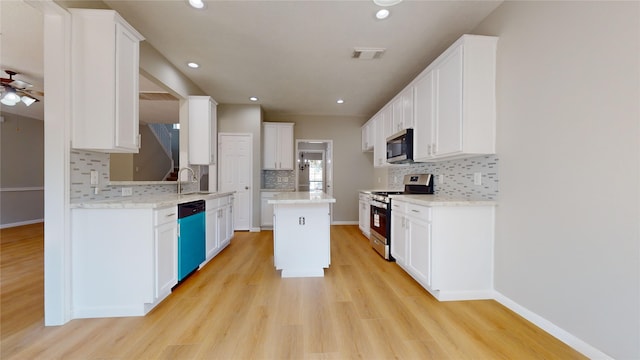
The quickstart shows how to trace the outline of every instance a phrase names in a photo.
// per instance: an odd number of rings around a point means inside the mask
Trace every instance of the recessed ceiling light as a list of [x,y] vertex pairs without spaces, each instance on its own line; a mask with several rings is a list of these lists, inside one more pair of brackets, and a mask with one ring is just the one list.
[[385,9],[380,9],[376,14],[376,18],[382,20],[382,19],[386,19],[389,15],[390,14],[389,10]]
[[248,99],[255,102],[259,100],[258,97],[253,96]]
[[194,69],[199,68],[199,64],[194,62],[190,62],[186,65],[189,65],[187,66]]
[[194,8],[199,9],[203,9],[204,7],[204,2],[201,0],[189,0],[189,5],[193,7]]
[[343,104],[344,102],[344,100],[342,99],[338,99],[336,102],[339,104]]

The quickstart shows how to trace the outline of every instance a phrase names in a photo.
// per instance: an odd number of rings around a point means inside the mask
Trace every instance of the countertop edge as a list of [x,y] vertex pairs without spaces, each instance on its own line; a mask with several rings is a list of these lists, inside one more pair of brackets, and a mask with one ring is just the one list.
[[497,201],[493,200],[488,200],[468,199],[460,198],[442,197],[435,195],[390,195],[391,198],[400,200],[417,205],[432,206],[497,206]]
[[142,197],[123,197],[119,198],[96,201],[73,203],[69,204],[71,209],[151,209],[168,207],[177,205],[183,203],[200,200],[211,200],[222,197],[233,195],[236,191],[220,192],[206,194],[200,193],[194,193],[178,195],[179,194],[161,194]]

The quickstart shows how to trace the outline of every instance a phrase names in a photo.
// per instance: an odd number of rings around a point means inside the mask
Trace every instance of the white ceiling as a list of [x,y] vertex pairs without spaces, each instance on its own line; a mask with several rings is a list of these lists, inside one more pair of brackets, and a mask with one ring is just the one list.
[[[71,1],[59,1],[68,7],[102,7],[106,5],[116,10],[145,37],[147,41],[205,92],[221,104],[250,104],[249,97],[256,96],[270,119],[277,118],[277,114],[356,116],[371,116],[409,82],[439,54],[462,34],[469,32],[499,5],[501,1],[405,1],[390,8],[391,14],[387,20],[377,20],[374,15],[379,7],[369,0],[333,1],[207,1],[205,10],[195,10],[187,5],[187,0],[107,1]],[[35,89],[42,90],[43,74],[42,47],[42,15],[21,0],[1,0],[0,5],[2,36],[0,63],[3,69],[10,69],[21,73],[17,78],[33,83]],[[374,47],[387,49],[383,56],[376,60],[356,60],[351,58],[354,47]],[[196,70],[185,67],[188,60],[197,62],[202,66]],[[148,108],[141,103],[141,121],[149,121],[144,108]],[[27,109],[32,112],[42,112],[41,102]],[[4,106],[1,111],[15,112],[17,107],[27,108],[21,104],[12,108]],[[342,97],[346,102],[340,105],[335,102]],[[162,110],[152,118],[168,113]],[[32,114],[26,116],[41,118]]]

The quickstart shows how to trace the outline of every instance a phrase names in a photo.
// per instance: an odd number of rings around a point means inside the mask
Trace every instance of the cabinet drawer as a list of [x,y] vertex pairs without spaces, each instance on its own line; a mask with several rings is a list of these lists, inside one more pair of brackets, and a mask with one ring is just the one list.
[[406,212],[408,216],[416,217],[417,218],[426,221],[431,221],[431,208],[425,206],[407,203],[406,206]]
[[154,225],[158,225],[171,222],[177,222],[177,207],[168,207],[168,208],[164,208],[156,210],[154,214]]
[[220,207],[221,203],[221,198],[218,198],[214,199],[206,200],[205,205],[206,210],[211,210]]
[[407,211],[407,203],[391,199],[391,207],[393,212],[406,213]]

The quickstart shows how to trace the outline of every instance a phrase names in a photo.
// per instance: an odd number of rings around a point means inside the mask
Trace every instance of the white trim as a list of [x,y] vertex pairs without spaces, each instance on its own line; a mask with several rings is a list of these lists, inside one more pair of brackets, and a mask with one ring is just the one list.
[[14,188],[0,188],[0,192],[15,192],[34,191],[44,191],[44,187],[16,187]]
[[611,360],[613,358],[604,353],[551,322],[500,293],[496,291],[495,294],[495,300],[524,318],[564,343],[591,359],[604,359]]
[[249,232],[260,232],[261,230],[261,228],[259,227],[250,227]]
[[357,221],[333,221],[332,220],[331,225],[359,225],[359,222]]
[[33,224],[40,223],[44,222],[44,219],[35,219],[33,220],[23,221],[19,222],[4,224],[2,224],[0,225],[0,229],[10,228],[15,227]]

